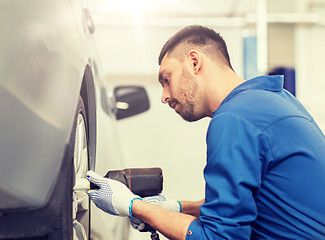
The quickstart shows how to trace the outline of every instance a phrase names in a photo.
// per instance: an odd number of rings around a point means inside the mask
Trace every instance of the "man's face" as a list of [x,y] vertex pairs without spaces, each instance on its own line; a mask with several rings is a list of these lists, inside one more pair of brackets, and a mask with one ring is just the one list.
[[185,68],[185,62],[181,62],[174,58],[169,58],[165,56],[161,63],[159,74],[159,81],[163,87],[162,102],[164,103],[168,103],[170,107],[174,109],[183,119],[190,122],[195,121],[200,119],[205,116],[203,116],[197,112],[197,104],[199,100],[199,87],[194,75],[190,71]]

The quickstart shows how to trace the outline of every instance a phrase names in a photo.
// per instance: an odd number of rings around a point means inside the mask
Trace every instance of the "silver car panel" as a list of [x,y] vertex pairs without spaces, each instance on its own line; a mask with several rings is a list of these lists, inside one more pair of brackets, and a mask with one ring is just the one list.
[[20,208],[34,208],[46,203],[59,171],[64,152],[65,146],[69,139],[74,115],[85,67],[89,60],[87,40],[88,36],[85,26],[85,16],[80,0],[28,0],[14,0],[10,1],[0,1],[0,27],[1,31],[0,52],[0,149],[1,156],[0,167],[0,209],[6,210]]

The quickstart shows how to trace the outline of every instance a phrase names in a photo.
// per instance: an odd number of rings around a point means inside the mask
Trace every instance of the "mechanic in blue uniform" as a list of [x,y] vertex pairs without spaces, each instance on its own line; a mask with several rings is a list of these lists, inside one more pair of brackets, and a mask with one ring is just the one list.
[[[167,103],[187,121],[195,121],[205,117],[212,117],[207,134],[207,161],[204,173],[206,183],[205,200],[198,202],[175,201],[167,200],[162,196],[142,199],[134,195],[122,184],[113,180],[103,178],[92,172],[88,172],[88,179],[100,186],[99,190],[90,191],[89,195],[98,207],[111,214],[130,217],[132,226],[139,228],[146,222],[170,239],[277,239],[325,239],[325,138],[315,121],[297,99],[283,88],[283,76],[262,76],[246,81],[241,78],[233,71],[228,54],[226,44],[219,34],[208,28],[201,26],[188,26],[177,33],[164,45],[159,58],[159,80],[163,88],[162,102]],[[167,150],[162,142],[162,150]]]

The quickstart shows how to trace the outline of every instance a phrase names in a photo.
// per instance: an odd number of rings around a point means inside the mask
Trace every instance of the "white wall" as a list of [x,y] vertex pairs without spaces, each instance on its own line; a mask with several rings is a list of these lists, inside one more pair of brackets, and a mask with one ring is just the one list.
[[325,67],[325,27],[300,27],[296,29],[296,71],[297,96],[300,100],[310,112],[320,127],[325,133],[325,112],[324,108],[325,104],[325,77],[324,73]]
[[[125,27],[111,27],[102,25],[96,26],[96,41],[99,48],[100,56],[104,70],[108,74],[113,74],[117,75],[121,74],[146,75],[157,75],[159,67],[158,64],[158,57],[161,49],[165,42],[174,34],[182,28],[156,27]],[[241,29],[235,28],[229,28],[227,29],[216,29],[225,39],[228,45],[229,51],[234,69],[240,74],[242,74],[242,52]]]
[[[297,96],[298,98],[305,106],[312,115],[322,130],[325,133],[325,113],[324,109],[325,103],[325,78],[324,74],[325,66],[325,44],[324,46],[325,38],[325,22],[323,21],[322,25],[300,25],[295,28],[295,58],[296,74]],[[321,16],[325,16],[325,0],[318,0],[311,2],[304,0],[299,0],[295,6],[297,12],[302,12],[309,11],[320,15]]]

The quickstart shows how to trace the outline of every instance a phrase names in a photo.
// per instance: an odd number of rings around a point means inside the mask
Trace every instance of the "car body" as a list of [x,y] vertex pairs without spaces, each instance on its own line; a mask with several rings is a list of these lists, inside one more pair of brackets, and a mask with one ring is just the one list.
[[[81,0],[0,0],[0,27],[1,31],[0,52],[0,199],[0,239],[40,237],[46,239],[89,239],[89,218],[90,214],[89,199],[85,191],[78,193],[72,189],[78,179],[84,178],[87,170],[91,169],[103,174],[110,169],[116,169],[122,166],[114,125],[116,120],[115,99],[113,93],[102,76],[95,45],[93,43],[94,26],[85,2]],[[109,233],[112,240],[117,234],[119,239],[124,233]],[[111,221],[114,228],[118,222],[116,218]],[[126,231],[120,226],[120,232]]]

